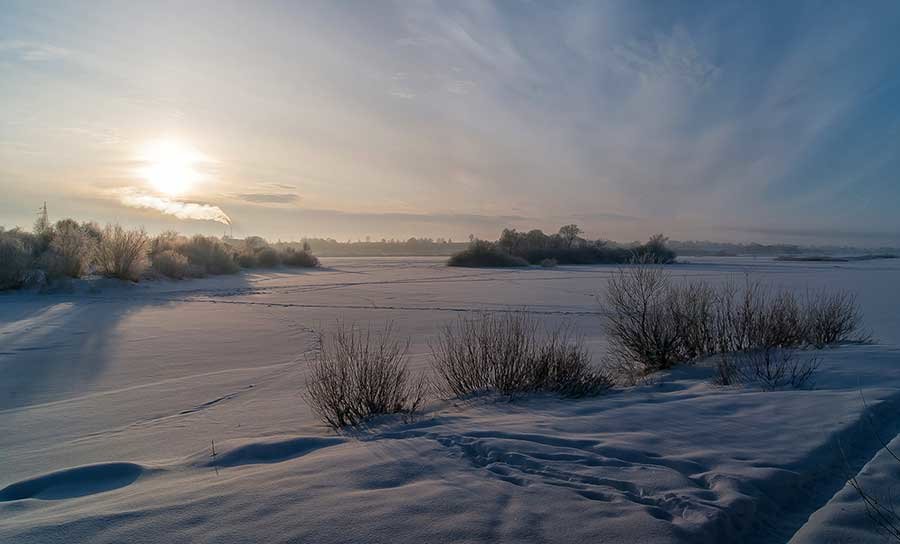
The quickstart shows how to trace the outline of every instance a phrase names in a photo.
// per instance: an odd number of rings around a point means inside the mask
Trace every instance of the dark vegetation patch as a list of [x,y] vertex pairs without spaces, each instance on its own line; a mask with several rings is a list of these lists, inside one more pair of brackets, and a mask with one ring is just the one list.
[[537,229],[526,232],[519,232],[514,229],[505,229],[496,243],[474,239],[466,249],[453,255],[447,263],[451,266],[484,267],[521,266],[528,264],[547,266],[551,263],[567,265],[576,264],[620,264],[636,262],[666,264],[674,262],[676,255],[667,245],[667,238],[660,234],[652,237],[646,244],[619,245],[606,240],[588,240],[582,237],[583,231],[576,225],[565,225],[556,234],[548,235]]

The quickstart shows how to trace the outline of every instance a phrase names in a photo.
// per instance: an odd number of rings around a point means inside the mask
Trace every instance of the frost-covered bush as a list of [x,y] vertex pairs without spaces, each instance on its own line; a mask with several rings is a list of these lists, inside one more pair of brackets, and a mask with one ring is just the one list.
[[65,219],[57,222],[55,226],[50,231],[50,239],[49,246],[40,259],[40,264],[50,278],[67,277],[78,278],[88,272],[97,242],[102,239],[102,235],[96,239],[92,236],[94,233],[90,225],[80,225],[72,219]]
[[174,231],[164,231],[151,239],[149,243],[149,253],[151,257],[156,254],[169,250],[176,250],[188,240],[185,237],[180,235]]
[[273,247],[265,247],[257,252],[256,259],[258,266],[265,268],[271,268],[279,266],[282,263],[278,252]]
[[106,276],[133,281],[137,281],[147,266],[147,252],[149,245],[149,239],[143,229],[127,230],[119,225],[107,225],[103,232],[95,252],[95,260],[98,272]]
[[456,397],[461,397],[484,392],[496,392],[507,395],[537,391],[547,391],[574,396],[595,395],[612,385],[606,375],[591,366],[590,357],[580,340],[561,329],[547,333],[538,330],[536,321],[524,313],[488,314],[476,319],[460,319],[446,327],[431,348],[434,365],[444,391]]
[[29,271],[33,265],[31,235],[16,229],[7,232],[0,228],[0,290],[20,288],[25,282]]
[[281,252],[280,257],[282,264],[289,267],[302,267],[313,268],[319,266],[319,260],[308,250],[299,250],[288,247]]
[[260,266],[258,255],[261,250],[269,247],[265,239],[257,236],[249,236],[243,240],[235,241],[229,241],[227,245],[228,249],[232,252],[235,260],[240,268],[255,268]]
[[541,261],[540,262],[540,266],[544,268],[553,268],[557,266],[558,265],[558,261],[556,259],[552,258],[546,258]]
[[191,240],[173,231],[166,231],[153,238],[149,244],[149,257],[152,270],[157,274],[174,279],[181,279],[191,277],[203,277],[207,272],[200,266],[192,265],[183,250]]
[[235,255],[235,258],[240,268],[255,268],[259,266],[259,264],[256,255],[252,253],[240,252]]
[[311,361],[311,369],[306,385],[306,396],[312,409],[325,423],[334,428],[359,425],[373,416],[398,413],[411,414],[417,411],[424,398],[426,383],[423,377],[412,377],[407,365],[409,341],[403,342],[393,338],[391,325],[386,326],[383,331],[375,333],[370,329],[364,331],[354,326],[349,327],[339,324],[336,331],[328,335],[319,334],[320,348]]
[[319,265],[319,261],[310,251],[307,245],[301,250],[282,243],[272,246],[263,238],[256,236],[251,236],[241,241],[233,242],[230,248],[234,254],[237,262],[241,268],[255,268],[259,267],[272,268],[282,265],[292,267],[315,267]]
[[239,266],[224,243],[216,238],[196,235],[178,245],[177,251],[186,257],[191,265],[204,274],[218,275],[223,274],[233,274],[239,272]]
[[171,249],[164,250],[150,254],[151,266],[154,272],[163,276],[174,279],[181,279],[203,275],[200,271],[191,266],[187,258],[183,255]]

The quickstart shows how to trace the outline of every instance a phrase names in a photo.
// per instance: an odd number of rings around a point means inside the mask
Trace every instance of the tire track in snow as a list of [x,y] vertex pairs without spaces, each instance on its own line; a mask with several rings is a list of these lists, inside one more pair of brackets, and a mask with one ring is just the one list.
[[[537,315],[602,316],[606,313],[598,310],[546,310],[532,309],[528,307],[493,307],[489,308],[481,307],[453,306],[412,306],[390,305],[352,304],[296,303],[285,302],[238,300],[223,300],[216,298],[192,297],[162,297],[150,295],[134,298],[139,300],[170,303],[197,303],[242,305],[284,308],[334,309],[343,310],[384,310],[407,311],[436,311],[460,313],[523,313]],[[89,301],[104,304],[128,302],[133,298],[109,297],[91,297]]]
[[164,299],[173,302],[224,304],[249,305],[290,308],[336,309],[349,310],[385,310],[408,311],[437,311],[463,313],[522,313],[539,315],[605,316],[603,311],[575,310],[533,310],[526,308],[475,308],[459,306],[445,306],[429,307],[386,305],[341,305],[306,303],[290,303],[222,300],[197,298],[188,299]]

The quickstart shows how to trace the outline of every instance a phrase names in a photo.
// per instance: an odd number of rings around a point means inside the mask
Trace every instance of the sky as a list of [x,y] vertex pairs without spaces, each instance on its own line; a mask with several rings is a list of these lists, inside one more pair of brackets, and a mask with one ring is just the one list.
[[207,234],[261,235],[274,239],[333,238],[496,237],[503,227],[552,230],[576,222],[591,236],[629,242],[661,231],[676,239],[900,246],[900,1],[806,2],[477,1],[129,2],[54,2],[5,0],[0,11],[0,226],[30,226],[45,200],[52,219],[66,217]]

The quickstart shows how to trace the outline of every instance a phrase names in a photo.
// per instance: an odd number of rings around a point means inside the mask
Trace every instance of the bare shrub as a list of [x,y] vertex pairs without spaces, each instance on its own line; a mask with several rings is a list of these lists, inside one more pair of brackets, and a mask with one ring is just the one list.
[[865,505],[866,513],[870,520],[874,523],[877,528],[885,534],[887,539],[894,542],[900,542],[900,512],[897,511],[895,498],[889,497],[879,497],[865,489],[855,475],[850,477],[849,483],[859,495]]
[[[792,348],[820,347],[833,343],[867,339],[858,333],[861,317],[853,297],[845,292],[809,294],[804,301],[788,290],[777,290],[748,279],[741,288],[731,281],[716,289],[701,281],[673,285],[668,274],[659,267],[638,266],[619,270],[608,282],[604,326],[610,345],[611,365],[624,382],[633,383],[653,372],[715,354],[745,353],[751,361],[748,368],[761,371],[754,381],[777,383],[787,379],[788,385],[799,386],[808,381],[817,366],[797,357]],[[726,384],[740,379],[733,363],[723,358],[718,367],[714,382]]]
[[408,341],[402,342],[392,338],[392,328],[389,324],[379,333],[339,324],[335,332],[327,336],[320,334],[319,339],[320,347],[311,362],[311,372],[306,384],[306,396],[313,410],[325,423],[334,428],[359,425],[374,416],[382,414],[414,413],[422,403],[426,389],[424,377],[414,378],[410,375],[407,364]]
[[786,387],[801,388],[811,385],[813,376],[820,363],[819,359],[809,353],[787,348],[765,347],[734,355],[724,354],[717,366],[717,378],[724,379],[722,385],[729,385],[733,383],[756,384],[767,390],[773,390]]
[[715,373],[711,381],[714,385],[725,386],[734,385],[738,383],[738,376],[737,367],[732,356],[726,353],[720,353],[715,366]]
[[608,282],[605,300],[607,305],[604,317],[604,326],[608,339],[612,363],[630,382],[642,375],[669,368],[683,361],[682,346],[682,331],[675,308],[678,304],[674,298],[668,275],[659,267],[637,266],[621,269],[612,275]]
[[738,288],[732,281],[720,290],[718,301],[724,307],[724,311],[718,314],[722,320],[717,330],[722,334],[719,344],[719,350],[723,352],[745,351],[760,346],[762,342],[761,332],[765,324],[763,316],[764,310],[764,292],[762,284],[751,280],[747,277],[743,289]]
[[728,352],[745,351],[763,347],[794,347],[806,345],[806,326],[804,317],[805,309],[796,296],[789,290],[774,290],[758,282],[747,278],[743,287],[739,288],[732,280],[715,290],[712,318],[712,327],[715,339],[714,352]]
[[714,340],[712,348],[712,353],[726,353],[733,352],[746,348],[746,343],[741,330],[742,328],[737,298],[738,288],[734,281],[729,280],[715,290],[715,297],[711,319],[712,321],[711,327]]
[[761,303],[762,307],[760,319],[756,324],[752,346],[771,347],[791,347],[805,345],[806,333],[803,311],[794,293],[785,290],[774,292],[767,292],[760,290],[763,294]]
[[833,344],[851,341],[864,341],[868,339],[867,335],[860,333],[861,319],[861,314],[854,296],[846,291],[830,293],[823,291],[808,294],[805,311],[806,340],[810,344],[819,348]]
[[106,276],[133,281],[137,281],[147,266],[147,249],[149,245],[148,237],[143,229],[135,230],[126,230],[119,225],[107,225],[96,248],[95,255],[95,261],[99,272]]
[[33,262],[32,251],[29,234],[17,230],[7,231],[0,230],[0,290],[19,288],[24,284]]
[[446,392],[457,397],[486,392],[496,392],[507,395],[536,391],[548,391],[570,396],[580,396],[596,394],[610,387],[611,382],[603,373],[592,368],[590,358],[580,339],[575,338],[565,329],[559,329],[546,334],[541,334],[535,321],[525,313],[487,314],[477,319],[462,318],[446,327],[431,348],[435,368]]
[[535,360],[530,372],[531,390],[555,392],[570,397],[578,397],[595,395],[611,387],[614,383],[605,372],[592,367],[590,355],[580,338],[572,336],[569,329],[561,328],[552,331],[539,340]]
[[717,293],[711,286],[702,282],[693,282],[677,288],[671,288],[671,292],[667,298],[671,306],[671,312],[680,342],[679,349],[681,358],[688,361],[703,357],[717,351],[718,340],[716,334],[715,322]]
[[460,319],[454,323],[446,326],[437,340],[431,347],[436,371],[442,379],[447,390],[454,395],[460,397],[479,392],[493,391],[508,394],[527,390],[528,379],[526,367],[528,359],[534,351],[535,331],[534,323],[524,314],[509,314],[502,316],[487,314],[480,319]]
[[553,258],[546,258],[540,261],[540,266],[544,268],[555,268],[558,264],[558,263],[557,259]]
[[[886,540],[900,543],[900,513],[897,509],[897,498],[891,496],[894,490],[889,491],[886,495],[879,496],[865,488],[859,480],[856,471],[850,469],[850,464],[842,447],[840,452],[844,458],[844,463],[847,469],[848,483],[857,493],[865,506],[866,514],[875,526],[886,535]],[[886,454],[891,458],[892,462],[900,463],[900,456],[873,427],[872,431]]]

